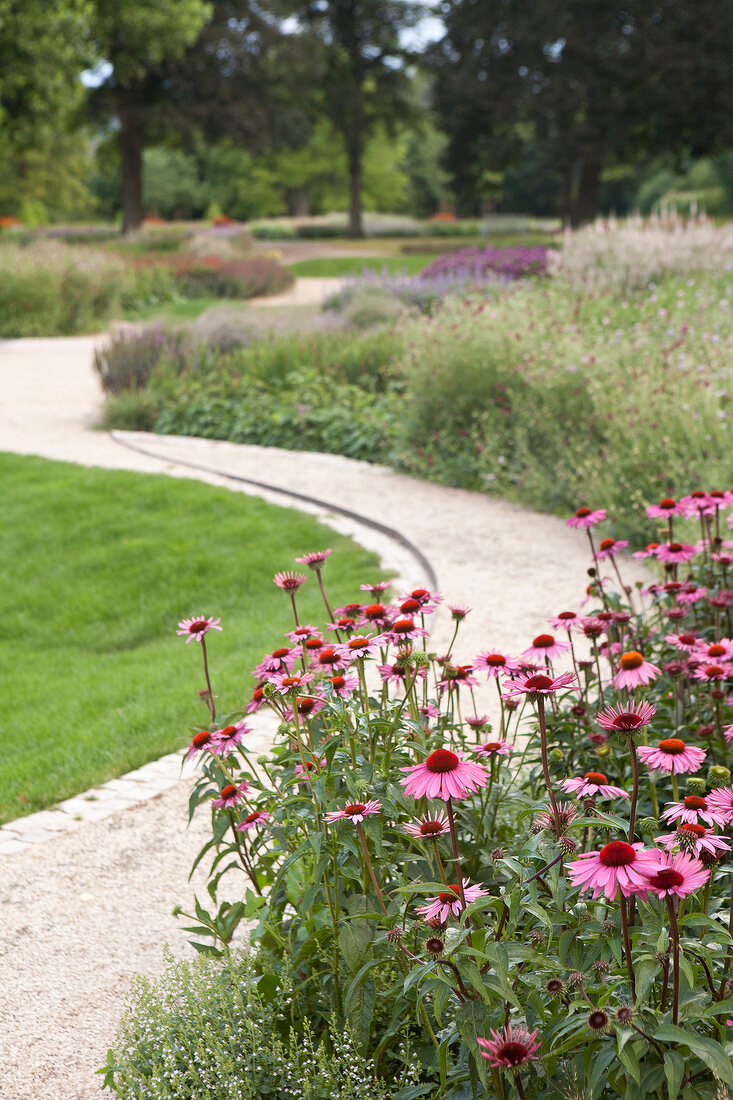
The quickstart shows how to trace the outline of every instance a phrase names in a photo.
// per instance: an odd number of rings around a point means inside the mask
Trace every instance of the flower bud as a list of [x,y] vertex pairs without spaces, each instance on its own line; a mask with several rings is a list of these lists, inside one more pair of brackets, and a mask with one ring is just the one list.
[[616,1012],[616,1018],[619,1023],[623,1025],[627,1025],[630,1024],[634,1016],[634,1010],[632,1006],[628,1005],[620,1005]]
[[731,777],[731,772],[725,765],[712,765],[708,771],[708,779],[712,788],[729,785]]
[[568,975],[568,985],[574,988],[579,988],[584,986],[585,982],[585,974],[581,971],[574,971]]
[[659,824],[656,818],[648,817],[650,818],[643,818],[638,821],[638,829],[643,834],[653,834],[659,829]]
[[493,849],[491,853],[491,860],[494,862],[498,862],[505,858],[505,851],[503,847],[498,847]]
[[549,757],[553,762],[561,762],[564,758],[564,754],[559,747],[555,747],[550,750]]
[[545,941],[545,933],[540,929],[532,929],[529,934],[530,943],[535,947],[542,945]]
[[711,724],[706,724],[698,727],[695,731],[696,736],[704,738],[711,737],[714,733],[714,726]]
[[587,712],[587,708],[585,704],[580,703],[574,705],[570,708],[570,712],[573,716],[577,718],[581,718],[585,716]]
[[395,944],[400,943],[403,937],[402,929],[397,925],[386,932],[386,938],[390,943]]
[[572,856],[577,850],[578,844],[576,840],[568,836],[563,835],[558,840],[558,847],[564,856]]
[[686,795],[704,796],[707,789],[707,783],[701,776],[693,776],[686,780],[685,789]]
[[596,755],[601,758],[605,758],[611,755],[612,751],[612,746],[606,743],[598,745],[596,751]]
[[610,968],[610,962],[603,960],[596,960],[592,965],[596,973],[599,983],[605,983],[606,977]]

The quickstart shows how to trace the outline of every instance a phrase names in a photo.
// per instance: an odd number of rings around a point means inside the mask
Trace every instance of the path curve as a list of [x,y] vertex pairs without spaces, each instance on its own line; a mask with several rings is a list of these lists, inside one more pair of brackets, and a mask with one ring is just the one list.
[[[318,500],[298,504],[346,533],[355,533],[355,522],[335,509],[357,512],[378,527],[393,528],[423,552],[448,600],[474,608],[466,622],[461,652],[467,657],[496,644],[518,653],[545,625],[545,618],[577,603],[588,563],[584,540],[559,521],[483,495],[417,481],[386,468],[333,456],[142,433],[94,432],[102,397],[91,365],[92,351],[103,337],[0,341],[0,450],[92,465],[195,478],[283,503],[282,490]],[[157,797],[0,860],[0,989],[0,1100],[88,1100],[100,1094],[94,1070],[103,1064],[133,973],[159,973],[164,942],[184,954],[184,938],[171,914],[172,905],[190,900],[187,872],[206,831],[203,820],[185,830],[188,777]],[[415,558],[381,531],[361,525],[358,540],[379,552],[386,566],[415,581]],[[451,623],[444,609],[436,625],[434,645],[447,646]],[[626,564],[627,583],[649,577],[631,558]]]

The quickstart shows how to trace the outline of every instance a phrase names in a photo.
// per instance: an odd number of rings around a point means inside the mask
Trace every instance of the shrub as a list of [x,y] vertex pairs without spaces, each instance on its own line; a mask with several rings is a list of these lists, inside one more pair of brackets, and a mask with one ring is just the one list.
[[490,276],[509,281],[533,275],[545,274],[547,262],[547,250],[543,246],[519,247],[502,248],[490,247],[469,248],[439,256],[421,272],[420,278],[427,280],[440,276],[456,275],[471,278],[484,278]]
[[221,260],[215,257],[207,257],[197,261],[186,260],[176,264],[175,271],[176,284],[181,294],[186,298],[209,297],[238,298],[243,299],[280,292],[288,288],[293,282],[293,276],[275,260],[259,257],[248,260]]
[[189,331],[193,342],[204,344],[211,348],[223,353],[251,344],[255,338],[246,312],[236,306],[218,305],[210,308],[203,313],[192,323]]
[[296,239],[296,234],[295,229],[290,225],[278,224],[275,223],[271,224],[253,224],[249,227],[252,234],[255,239],[266,240],[281,240]]
[[177,369],[181,368],[188,349],[187,341],[181,334],[166,330],[157,325],[142,328],[122,329],[103,346],[95,351],[94,364],[105,393],[117,395],[130,390],[139,390],[145,387],[155,367],[164,359],[169,363],[174,363]]
[[[105,1084],[122,1100],[233,1100],[382,1100],[389,1095],[370,1064],[356,1049],[350,1029],[334,1022],[318,1041],[295,1006],[287,970],[276,976],[262,971],[256,954],[229,955],[222,961],[204,958],[189,962],[168,958],[167,970],[156,983],[139,977],[132,988],[127,1012],[103,1070]],[[419,1070],[407,1069],[401,1086],[414,1080]],[[288,1026],[292,1016],[297,1026]]]

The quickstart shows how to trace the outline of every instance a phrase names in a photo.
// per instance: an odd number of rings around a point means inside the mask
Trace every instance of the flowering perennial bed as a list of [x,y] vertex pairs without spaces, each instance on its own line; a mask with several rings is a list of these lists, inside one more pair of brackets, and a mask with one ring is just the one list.
[[[255,919],[253,960],[264,992],[293,983],[287,1029],[302,1030],[306,1019],[327,1043],[334,1013],[399,1100],[415,1097],[684,1097],[719,1097],[732,1087],[733,939],[733,787],[731,781],[733,634],[729,580],[733,549],[723,523],[733,492],[698,492],[648,508],[660,538],[637,553],[659,562],[660,582],[640,591],[623,585],[622,543],[596,534],[607,513],[583,506],[567,521],[589,545],[590,583],[579,611],[561,610],[522,653],[509,655],[495,638],[469,662],[454,648],[469,607],[450,607],[456,631],[445,655],[430,653],[428,627],[442,597],[419,587],[387,602],[388,582],[366,583],[355,603],[332,608],[322,578],[329,550],[298,558],[323,594],[326,627],[299,622],[298,594],[309,574],[281,571],[274,580],[292,602],[294,629],[258,666],[247,713],[269,705],[281,720],[274,754],[254,760],[247,750],[247,714],[220,713],[207,646],[220,619],[183,619],[178,631],[201,644],[209,724],[192,738],[188,755],[202,766],[190,803],[211,808],[213,836],[196,861],[209,857],[211,912],[198,901],[191,928],[202,951],[225,952],[241,919]],[[475,711],[475,687],[486,679],[496,695],[496,720]],[[234,900],[219,900],[225,871],[241,871],[242,889]]]

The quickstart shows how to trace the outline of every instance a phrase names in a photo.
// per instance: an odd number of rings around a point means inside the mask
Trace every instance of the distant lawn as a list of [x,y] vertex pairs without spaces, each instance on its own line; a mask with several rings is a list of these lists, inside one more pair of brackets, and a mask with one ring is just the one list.
[[[333,546],[325,576],[334,606],[352,600],[360,582],[379,576],[377,558],[295,510],[277,508],[247,496],[185,480],[87,468],[0,453],[4,514],[0,541],[5,579],[0,594],[2,692],[0,696],[0,822],[44,808],[185,745],[197,728],[206,728],[207,711],[195,693],[203,686],[200,645],[175,636],[177,620],[194,615],[221,615],[223,631],[209,634],[212,681],[223,712],[241,708],[251,692],[250,670],[292,625],[288,597],[271,582],[274,571],[293,569],[296,553]],[[302,622],[320,622],[324,616],[316,584],[309,582],[302,591]]]
[[158,304],[123,311],[122,319],[130,321],[149,321],[154,319],[183,321],[194,320],[201,314],[213,306],[218,306],[224,304],[238,305],[240,300],[205,297]]
[[288,265],[288,269],[296,276],[335,276],[360,275],[366,270],[381,273],[385,271],[391,275],[405,274],[412,275],[418,274],[436,258],[436,253],[425,254],[376,256],[372,257],[364,256],[321,258],[298,262]]

